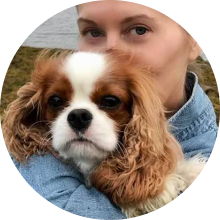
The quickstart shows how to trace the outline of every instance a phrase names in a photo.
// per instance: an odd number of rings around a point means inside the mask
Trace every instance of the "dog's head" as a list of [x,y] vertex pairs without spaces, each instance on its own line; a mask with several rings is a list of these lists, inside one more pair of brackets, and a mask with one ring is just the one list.
[[[46,119],[51,121],[52,143],[53,147],[60,155],[66,159],[71,158],[78,166],[82,172],[89,172],[92,167],[104,159],[113,152],[119,148],[125,127],[132,117],[132,103],[133,99],[130,89],[129,71],[126,65],[120,64],[113,59],[113,53],[109,54],[103,54],[79,52],[67,56],[58,69],[61,71],[57,74],[67,82],[61,82],[61,78],[52,84],[56,89],[50,89],[45,92],[45,105],[47,108],[46,115]],[[118,54],[118,59],[126,59]]]

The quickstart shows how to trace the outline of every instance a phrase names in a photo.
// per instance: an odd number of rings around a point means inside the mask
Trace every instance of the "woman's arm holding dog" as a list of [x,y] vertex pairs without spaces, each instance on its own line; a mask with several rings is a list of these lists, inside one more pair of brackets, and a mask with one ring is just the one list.
[[113,205],[102,193],[98,192],[95,188],[87,189],[83,183],[83,179],[81,176],[72,166],[64,164],[58,160],[50,154],[43,156],[31,156],[27,162],[23,165],[17,162],[13,159],[14,162],[19,171],[24,178],[39,194],[52,203],[57,206],[65,210],[78,215],[91,218],[106,219],[124,219],[125,217],[122,213],[120,209]]

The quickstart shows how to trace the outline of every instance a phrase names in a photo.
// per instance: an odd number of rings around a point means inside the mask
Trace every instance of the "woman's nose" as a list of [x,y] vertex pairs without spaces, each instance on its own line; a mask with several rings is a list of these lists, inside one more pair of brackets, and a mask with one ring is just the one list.
[[113,49],[123,49],[123,43],[120,37],[120,36],[117,35],[119,34],[113,33],[115,34],[111,34],[107,35],[106,44],[106,49],[107,51]]

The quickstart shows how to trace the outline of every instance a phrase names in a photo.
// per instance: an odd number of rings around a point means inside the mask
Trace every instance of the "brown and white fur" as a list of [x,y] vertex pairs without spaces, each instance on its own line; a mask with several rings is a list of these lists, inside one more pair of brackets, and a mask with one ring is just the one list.
[[116,51],[101,54],[86,52],[64,53],[54,55],[46,59],[44,54],[37,59],[31,81],[21,88],[18,93],[18,97],[8,108],[4,119],[3,132],[7,147],[11,155],[20,162],[24,162],[33,154],[40,154],[50,151],[57,151],[60,157],[72,161],[86,178],[87,186],[91,184],[104,193],[115,203],[121,207],[123,211],[128,217],[132,217],[156,210],[174,199],[191,184],[201,171],[205,164],[205,159],[199,156],[186,160],[183,155],[181,147],[169,131],[164,109],[156,88],[156,81],[147,68],[142,65],[130,56]]

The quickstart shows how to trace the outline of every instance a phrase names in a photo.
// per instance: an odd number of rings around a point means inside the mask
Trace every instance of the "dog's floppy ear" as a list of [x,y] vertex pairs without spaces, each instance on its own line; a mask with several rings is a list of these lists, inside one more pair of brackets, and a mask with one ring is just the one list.
[[175,169],[178,157],[182,157],[182,153],[179,145],[168,131],[163,106],[159,97],[156,92],[155,83],[150,73],[143,71],[133,74],[130,80],[130,88],[133,98],[133,116],[124,131],[124,142],[123,155],[121,155],[116,152],[101,164],[94,172],[91,177],[94,186],[104,193],[114,202],[121,207],[125,208],[136,204],[141,204],[149,198],[156,196],[162,192],[165,178]]
[[41,110],[40,103],[41,90],[37,89],[35,85],[31,82],[23,86],[18,92],[18,98],[9,105],[4,115],[2,129],[5,142],[10,154],[19,162],[24,162],[30,155],[44,151],[45,145],[42,140],[42,133],[46,131],[42,126],[40,130],[40,123],[37,122],[41,120],[40,115]]

